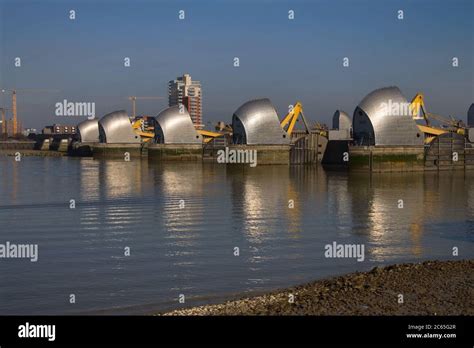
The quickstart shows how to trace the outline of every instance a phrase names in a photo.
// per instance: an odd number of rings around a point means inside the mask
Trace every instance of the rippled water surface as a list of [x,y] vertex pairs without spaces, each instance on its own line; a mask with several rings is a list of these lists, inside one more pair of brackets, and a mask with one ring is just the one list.
[[[180,307],[177,296],[184,293],[187,305],[215,302],[245,294],[280,288],[351,271],[371,269],[375,265],[431,259],[453,259],[452,248],[456,245],[462,258],[472,258],[474,254],[474,172],[441,173],[353,174],[324,171],[321,167],[285,166],[235,167],[213,164],[152,164],[145,161],[130,162],[67,158],[42,158],[28,157],[17,163],[12,157],[0,157],[0,242],[39,244],[39,258],[37,262],[21,259],[0,259],[0,314],[138,314]],[[365,244],[365,260],[324,258],[324,245],[334,242]],[[70,293],[76,295],[76,304],[69,304]],[[76,209],[70,209],[70,199],[76,200]],[[234,247],[240,248],[240,256],[234,256]],[[126,247],[130,247],[130,256],[123,255]],[[403,209],[397,208],[402,199]]]

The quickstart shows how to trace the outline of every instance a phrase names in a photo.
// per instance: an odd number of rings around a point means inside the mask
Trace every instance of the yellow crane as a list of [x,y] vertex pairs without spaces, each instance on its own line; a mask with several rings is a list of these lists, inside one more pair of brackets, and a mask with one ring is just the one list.
[[155,132],[154,134],[154,129],[150,128],[151,127],[146,128],[144,125],[144,119],[142,118],[136,118],[132,123],[132,127],[134,130],[136,134],[140,136],[143,142],[147,142],[154,138]]
[[308,134],[310,133],[310,128],[307,122],[303,112],[303,108],[302,103],[298,101],[283,119],[280,124],[283,130],[284,130],[291,136],[292,133],[295,125],[300,115],[301,115],[304,125]]
[[19,134],[18,133],[18,125],[17,104],[17,92],[32,92],[30,91],[37,92],[58,92],[58,90],[46,89],[1,89],[2,93],[11,92],[12,94],[12,103],[13,125],[13,135]]
[[129,96],[128,98],[132,103],[132,117],[135,118],[136,116],[136,101],[137,99],[142,100],[150,100],[163,99],[163,97],[157,96]]
[[[301,102],[297,102],[283,119],[280,123],[281,128],[286,131],[290,137],[294,129],[296,123],[300,115],[303,121],[305,127],[308,134],[310,133],[310,128],[304,115],[303,111],[303,107]],[[233,132],[230,127],[226,127],[224,133],[215,132],[204,130],[197,130],[198,133],[202,135],[205,143],[209,142],[216,138],[223,136],[227,133]]]
[[202,135],[204,143],[208,143],[214,139],[226,135],[223,133],[221,133],[204,130],[200,129],[201,130],[196,130],[198,134]]
[[[426,136],[425,142],[428,143],[436,136],[446,133],[451,132],[456,133],[462,135],[466,135],[466,128],[462,121],[454,119],[455,118],[451,117],[449,119],[442,116],[427,112],[424,102],[424,95],[421,93],[417,93],[410,103],[410,110],[414,119],[421,119],[421,118],[425,121],[426,125],[417,125],[418,127]],[[446,128],[439,127],[432,124],[431,120],[435,120],[446,126]]]

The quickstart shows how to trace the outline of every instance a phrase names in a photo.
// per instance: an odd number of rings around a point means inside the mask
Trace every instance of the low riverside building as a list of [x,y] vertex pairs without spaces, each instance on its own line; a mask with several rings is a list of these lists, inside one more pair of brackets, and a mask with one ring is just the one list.
[[43,128],[42,133],[43,134],[47,135],[66,134],[72,134],[70,135],[76,134],[76,126],[72,125],[53,124],[52,126],[47,126]]

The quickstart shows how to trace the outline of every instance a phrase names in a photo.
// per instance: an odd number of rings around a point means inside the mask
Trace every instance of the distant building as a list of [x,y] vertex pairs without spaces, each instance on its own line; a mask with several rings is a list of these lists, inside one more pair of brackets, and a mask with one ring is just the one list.
[[196,128],[203,128],[202,117],[202,92],[201,83],[198,81],[193,81],[189,74],[185,74],[181,77],[179,77],[175,80],[169,81],[169,88],[168,92],[169,96],[169,106],[173,106],[182,104],[186,107]]
[[37,133],[37,129],[33,128],[27,128],[23,130],[22,133],[25,136],[27,136],[31,134],[35,134]]
[[[4,130],[6,134],[9,138],[10,137],[14,136],[13,119],[7,119],[9,120],[5,120],[5,125],[2,125],[2,123],[0,120],[0,136],[4,134],[3,132]],[[19,120],[17,123],[17,135],[23,133],[22,128],[22,124]]]
[[52,126],[47,126],[43,128],[42,133],[43,134],[75,134],[76,132],[76,126],[68,125],[53,124]]
[[13,120],[14,119],[8,119],[10,120],[6,120],[6,128],[7,136],[9,136],[9,137],[14,135]]

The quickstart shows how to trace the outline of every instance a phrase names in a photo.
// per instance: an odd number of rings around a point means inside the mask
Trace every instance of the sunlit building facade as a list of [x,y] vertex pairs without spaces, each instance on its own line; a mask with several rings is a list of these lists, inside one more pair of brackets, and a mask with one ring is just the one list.
[[169,87],[168,91],[169,97],[169,106],[184,105],[188,111],[195,127],[198,128],[203,128],[202,117],[202,92],[201,83],[198,81],[193,81],[189,74],[184,74],[183,76],[179,77],[175,80],[169,81]]

